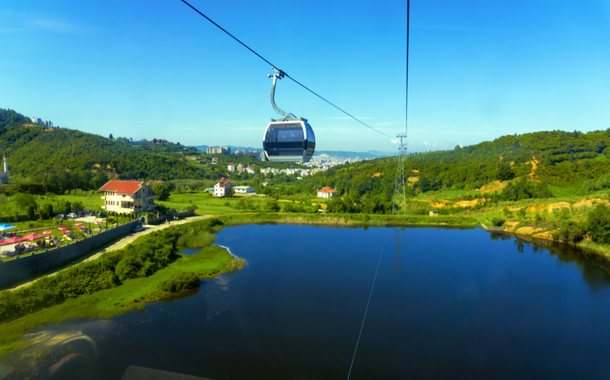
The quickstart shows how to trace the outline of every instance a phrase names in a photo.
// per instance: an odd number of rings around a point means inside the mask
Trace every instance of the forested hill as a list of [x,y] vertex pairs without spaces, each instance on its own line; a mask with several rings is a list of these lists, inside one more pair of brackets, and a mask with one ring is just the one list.
[[46,179],[50,189],[60,192],[74,188],[89,189],[98,188],[109,179],[147,179],[158,180],[216,178],[218,173],[214,173],[212,169],[199,167],[190,164],[180,157],[184,154],[190,154],[193,149],[175,144],[172,149],[150,146],[134,147],[126,140],[118,141],[96,135],[63,128],[49,128],[36,124],[31,124],[29,119],[14,111],[0,109],[0,151],[6,150],[9,157],[9,170],[11,178],[41,183]]
[[[530,183],[548,185],[552,192],[561,188],[567,191],[585,194],[590,191],[610,187],[610,130],[586,133],[555,131],[504,136],[493,141],[462,148],[458,146],[454,150],[408,155],[405,161],[405,175],[415,192],[426,192],[450,189],[457,190],[474,190],[497,180],[528,179]],[[389,198],[393,193],[396,174],[396,157],[354,163],[336,168],[324,173],[324,184],[336,188],[343,193],[363,195],[365,193],[382,194]]]

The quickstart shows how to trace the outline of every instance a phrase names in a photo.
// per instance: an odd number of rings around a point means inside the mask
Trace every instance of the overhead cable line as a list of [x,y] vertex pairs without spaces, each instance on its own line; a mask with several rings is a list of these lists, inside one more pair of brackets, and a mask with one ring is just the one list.
[[[348,116],[361,124],[374,131],[385,136],[390,137],[390,136],[370,126],[352,115],[331,102],[307,87],[292,77],[282,70],[277,69],[283,76],[287,77],[297,84],[333,107],[337,109]],[[207,20],[254,54],[273,68],[277,68],[277,66],[273,64],[243,42],[222,27],[211,19],[185,0],[180,0],[189,7]]]
[[[375,286],[378,275],[379,269],[386,243],[388,233],[395,210],[396,200],[394,198],[392,213],[389,218],[386,228],[386,233],[381,250],[372,283],[365,309],[354,351],[347,376],[347,380],[350,380],[357,353],[362,335]],[[410,4],[410,0],[407,0],[406,51],[406,75],[405,126],[405,135],[398,134],[401,143],[399,160],[397,171],[397,183],[400,181],[399,176],[401,170],[403,170],[402,182],[404,188],[404,168],[403,164],[405,148],[402,141],[403,137],[406,138],[408,109],[408,70],[409,54]],[[402,232],[399,233],[397,240],[402,238]],[[407,202],[404,199],[404,190],[403,193],[403,202]],[[407,207],[405,203],[403,207]],[[399,240],[395,244],[399,244]],[[396,191],[394,197],[396,198]]]

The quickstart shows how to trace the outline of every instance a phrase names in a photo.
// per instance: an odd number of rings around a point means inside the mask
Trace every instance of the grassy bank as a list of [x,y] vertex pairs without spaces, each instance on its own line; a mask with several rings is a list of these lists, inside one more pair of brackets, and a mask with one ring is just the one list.
[[473,228],[479,225],[477,219],[460,216],[442,216],[432,217],[425,215],[396,215],[392,216],[388,215],[366,214],[337,214],[285,213],[250,213],[246,214],[237,214],[220,216],[219,219],[223,221],[226,225],[236,225],[258,223],[304,224],[337,227],[335,226],[344,227],[363,227],[365,226],[384,227],[435,226],[465,228]]
[[157,284],[167,279],[173,274],[178,272],[191,271],[196,273],[202,278],[212,277],[220,273],[238,269],[243,266],[243,262],[230,255],[222,249],[216,246],[205,247],[201,252],[191,256],[182,255],[170,265],[147,277],[128,280],[120,286],[71,299],[61,304],[30,314],[18,319],[0,325],[0,356],[26,347],[28,342],[20,339],[25,333],[35,327],[49,323],[55,323],[75,318],[110,318],[137,308],[143,308],[146,303],[167,295],[157,289]]

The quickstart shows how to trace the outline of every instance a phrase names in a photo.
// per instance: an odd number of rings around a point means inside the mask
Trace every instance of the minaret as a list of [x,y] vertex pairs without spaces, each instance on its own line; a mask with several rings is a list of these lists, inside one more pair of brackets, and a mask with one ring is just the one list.
[[6,172],[8,176],[8,171],[7,155],[5,150],[4,152],[4,172]]

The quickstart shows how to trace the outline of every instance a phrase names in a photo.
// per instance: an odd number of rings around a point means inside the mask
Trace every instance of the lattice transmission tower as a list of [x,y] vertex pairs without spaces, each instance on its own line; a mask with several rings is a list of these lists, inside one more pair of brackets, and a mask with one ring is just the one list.
[[[394,196],[393,201],[393,208],[392,213],[393,215],[401,213],[406,215],[406,184],[404,172],[404,161],[406,148],[403,139],[406,139],[407,135],[405,134],[398,134],[397,136],[400,140],[399,154],[397,167],[397,171]],[[401,270],[400,257],[400,249],[403,231],[404,233],[404,228],[395,227],[395,239],[396,257],[394,265],[394,270],[399,271]]]
[[399,154],[397,168],[397,172],[395,186],[395,190],[393,200],[393,206],[392,213],[393,215],[399,213],[402,208],[402,214],[406,214],[406,188],[404,170],[404,161],[406,148],[403,139],[406,139],[407,135],[405,134],[398,134],[397,136],[400,140]]

